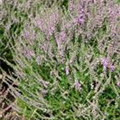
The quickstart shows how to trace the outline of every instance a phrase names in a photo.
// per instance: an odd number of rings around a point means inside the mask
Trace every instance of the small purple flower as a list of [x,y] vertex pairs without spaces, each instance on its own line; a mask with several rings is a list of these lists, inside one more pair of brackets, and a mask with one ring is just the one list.
[[24,52],[24,56],[29,59],[32,59],[30,58],[35,57],[35,54],[33,50],[26,49]]
[[69,4],[68,7],[69,5],[69,10],[72,11],[73,9],[73,0],[69,0]]
[[45,82],[43,82],[43,85],[46,89],[47,87],[47,83]]
[[38,56],[36,59],[37,64],[40,65],[41,63],[41,56]]
[[29,52],[28,50],[28,54],[31,56],[35,56],[34,51],[30,50]]
[[114,71],[115,67],[114,65],[110,65],[110,67],[109,67],[111,71]]
[[66,71],[66,75],[69,75],[69,66],[67,64],[65,71]]
[[85,21],[85,14],[83,12],[79,17],[78,15],[77,22],[78,24],[82,25]]
[[103,70],[106,71],[109,63],[109,59],[107,58],[103,58],[102,57],[101,62],[103,66]]
[[24,33],[24,37],[27,39],[29,39],[30,34],[28,33],[30,32],[26,31]]
[[47,88],[49,83],[47,81],[41,80],[41,82],[44,88]]
[[65,31],[61,31],[61,32],[55,34],[55,40],[57,44],[57,46],[58,52],[61,58],[61,62],[65,61],[64,60],[64,57],[65,53],[64,44],[66,40],[67,37]]
[[106,71],[108,67],[110,70],[110,71],[114,71],[115,67],[114,66],[108,58],[103,58],[102,57],[101,62],[103,66],[103,70]]
[[74,87],[76,90],[80,91],[81,89],[81,85],[78,80],[75,80]]
[[63,31],[59,32],[59,33],[55,35],[56,41],[56,42],[59,48],[60,44],[64,43],[62,42],[65,42],[66,38],[66,34],[65,31]]
[[84,23],[84,19],[80,18],[78,18],[78,22],[79,24],[83,24]]
[[120,80],[118,83],[117,81],[117,86],[120,87]]
[[35,41],[36,36],[35,32],[31,30],[27,31],[28,30],[24,31],[24,37],[30,45],[33,45],[34,43],[34,39]]
[[50,11],[46,12],[48,11],[45,12],[46,16],[45,17],[44,13],[42,18],[37,17],[39,18],[36,18],[35,24],[45,35],[48,40],[49,40],[49,39],[53,34],[55,31],[56,26],[59,20],[59,16],[57,8],[56,11],[54,8],[54,11]]
[[48,35],[50,36],[54,33],[55,29],[54,25],[53,27],[52,25],[48,30]]
[[45,42],[39,47],[43,49],[42,50],[46,53],[47,53],[49,46],[48,42]]
[[65,31],[61,31],[59,34],[59,39],[62,41],[60,42],[64,42],[66,38],[66,34]]
[[41,91],[42,95],[45,96],[46,96],[46,95],[48,91],[44,89],[42,90]]
[[36,22],[36,27],[37,25],[39,29],[44,32],[44,20],[42,19],[37,19]]
[[81,5],[84,3],[80,3],[79,12],[77,18],[77,23],[81,25],[84,24],[86,17],[87,13],[85,9],[84,5]]

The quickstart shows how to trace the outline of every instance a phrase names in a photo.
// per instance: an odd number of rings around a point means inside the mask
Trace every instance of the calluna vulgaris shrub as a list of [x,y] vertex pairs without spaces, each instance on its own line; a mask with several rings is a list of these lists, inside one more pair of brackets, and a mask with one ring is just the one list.
[[18,107],[18,112],[23,115],[24,115],[26,119],[36,120],[34,119],[45,120],[88,120],[92,119],[97,120],[120,120],[120,74],[119,76],[120,68],[120,5],[114,0],[72,0],[66,1],[66,6],[60,4],[64,1],[54,2],[49,4],[47,1],[36,0],[20,1],[9,1],[3,4],[6,4],[14,7],[11,12],[11,18],[6,22],[8,23],[7,30],[10,31],[9,25],[16,25],[16,28],[11,35],[13,35],[14,44],[11,49],[15,65],[10,65],[14,68],[16,79],[12,78],[18,85],[17,90],[11,87],[11,89],[16,97],[16,103]]

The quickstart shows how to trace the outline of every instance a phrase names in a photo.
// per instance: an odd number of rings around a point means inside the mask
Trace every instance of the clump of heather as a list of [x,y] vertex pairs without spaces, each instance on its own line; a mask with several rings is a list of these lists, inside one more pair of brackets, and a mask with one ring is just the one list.
[[[19,113],[25,116],[26,119],[50,119],[54,120],[65,119],[65,120],[74,119],[78,120],[81,119],[92,119],[96,120],[103,119],[119,119],[119,111],[118,111],[120,104],[119,100],[120,88],[119,80],[120,78],[119,74],[120,68],[119,60],[120,58],[120,30],[120,5],[113,0],[69,0],[67,6],[68,4],[68,9],[67,9],[59,3],[64,1],[58,2],[54,2],[50,4],[45,4],[41,3],[37,0],[32,2],[28,0],[30,2],[25,2],[21,3],[17,2],[24,11],[27,17],[23,20],[22,25],[22,29],[18,36],[14,38],[14,45],[11,49],[14,58],[15,65],[13,66],[15,73],[16,79],[13,79],[20,84],[18,84],[18,90],[13,90],[14,95],[16,95],[16,103],[19,107]],[[21,23],[21,18],[17,20]],[[26,9],[25,4],[27,7]]]

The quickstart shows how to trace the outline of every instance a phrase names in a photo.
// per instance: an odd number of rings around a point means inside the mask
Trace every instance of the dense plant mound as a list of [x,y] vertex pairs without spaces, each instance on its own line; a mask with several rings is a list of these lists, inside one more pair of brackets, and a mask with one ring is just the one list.
[[15,65],[8,63],[15,70],[14,75],[17,78],[12,80],[18,85],[18,88],[10,87],[16,97],[16,104],[18,107],[18,113],[24,115],[25,119],[62,120],[60,119],[71,120],[85,120],[90,119],[99,120],[103,119],[107,120],[111,119],[120,119],[119,113],[120,105],[119,97],[120,91],[120,75],[119,77],[120,65],[119,61],[120,59],[120,6],[113,0],[73,0],[56,2],[52,1],[50,3],[46,1],[32,0],[25,1],[24,0],[13,2],[9,1],[6,4],[12,5],[14,9],[11,12],[11,21],[8,20],[12,27],[12,31],[9,26],[9,29],[14,42],[11,49],[12,54]]

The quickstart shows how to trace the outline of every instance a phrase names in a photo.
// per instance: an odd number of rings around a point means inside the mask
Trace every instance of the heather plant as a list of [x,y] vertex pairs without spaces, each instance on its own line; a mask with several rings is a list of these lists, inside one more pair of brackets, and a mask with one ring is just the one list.
[[[35,119],[42,120],[80,120],[94,119],[95,120],[120,120],[120,75],[119,77],[120,67],[119,61],[120,59],[120,7],[115,0],[80,0],[58,1],[54,1],[50,3],[44,0],[40,2],[39,0],[17,1],[12,2],[8,0],[8,3],[3,3],[3,9],[5,5],[14,5],[13,10],[11,13],[11,21],[7,20],[8,25],[15,26],[11,29],[6,29],[11,33],[13,42],[10,43],[11,47],[10,48],[13,58],[15,64],[12,64],[5,59],[3,60],[15,70],[8,78],[13,80],[17,84],[17,88],[10,86],[11,91],[16,99],[15,103],[18,114],[24,116],[26,120],[28,119],[35,120]],[[9,37],[8,32],[5,36]]]

